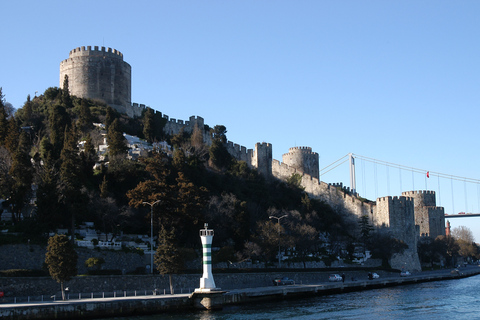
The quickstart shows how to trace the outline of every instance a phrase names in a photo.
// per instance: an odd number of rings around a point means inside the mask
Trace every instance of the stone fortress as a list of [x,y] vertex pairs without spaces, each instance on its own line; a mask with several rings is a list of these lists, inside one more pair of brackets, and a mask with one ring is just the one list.
[[[384,230],[396,238],[405,242],[409,247],[404,253],[395,255],[390,262],[391,267],[399,269],[406,268],[413,271],[421,270],[417,249],[417,244],[421,237],[434,237],[445,234],[444,208],[436,206],[435,191],[413,191],[403,192],[401,196],[377,198],[376,202],[366,201],[340,184],[328,184],[319,180],[319,155],[309,147],[292,147],[282,158],[283,163],[272,158],[272,145],[268,143],[257,143],[252,150],[229,141],[226,146],[230,154],[237,159],[245,162],[267,178],[276,178],[284,181],[297,173],[301,178],[301,185],[310,197],[322,200],[331,205],[333,209],[343,214],[345,218],[355,220],[366,214],[374,227]],[[146,108],[145,104],[131,103],[131,66],[123,60],[123,56],[118,50],[87,46],[71,50],[68,58],[60,63],[60,87],[63,86],[64,76],[68,75],[70,93],[76,96],[104,101],[118,111],[132,117],[140,117]],[[188,121],[179,120],[163,115],[167,122],[164,129],[165,133],[172,135],[181,131],[192,132],[195,127],[202,129],[204,141],[207,145],[211,143],[209,132],[205,131],[204,118],[192,116]]]

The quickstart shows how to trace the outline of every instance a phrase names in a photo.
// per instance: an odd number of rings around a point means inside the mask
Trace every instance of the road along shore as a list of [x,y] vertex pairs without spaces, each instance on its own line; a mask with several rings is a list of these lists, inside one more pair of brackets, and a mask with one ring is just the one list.
[[320,295],[326,295],[388,287],[434,281],[458,279],[480,274],[480,267],[462,269],[457,273],[452,273],[448,271],[440,272],[424,272],[407,277],[392,277],[369,280],[338,282],[324,282],[317,284],[298,284],[278,287],[272,286],[266,287],[235,289],[227,291],[214,291],[211,295],[205,294],[190,294],[158,295],[128,297],[100,298],[62,301],[34,302],[19,304],[0,304],[0,319],[4,320],[45,319],[81,319],[124,316],[146,314],[155,314],[169,312],[183,312],[192,311],[199,308],[208,309],[216,309],[227,305],[248,303],[271,300],[287,299]]

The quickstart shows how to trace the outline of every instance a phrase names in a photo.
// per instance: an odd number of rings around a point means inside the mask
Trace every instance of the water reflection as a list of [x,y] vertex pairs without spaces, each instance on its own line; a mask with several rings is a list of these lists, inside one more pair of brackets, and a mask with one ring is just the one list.
[[226,306],[223,310],[210,312],[206,311],[187,313],[162,314],[153,316],[114,318],[118,320],[161,320],[165,319],[176,320],[248,320],[292,319],[307,320],[336,319],[382,319],[391,320],[404,319],[413,320],[474,319],[478,318],[478,307],[480,300],[477,295],[477,289],[480,284],[480,275],[473,277],[455,280],[425,283],[413,285],[325,296],[321,296],[304,299],[292,300],[236,306]]

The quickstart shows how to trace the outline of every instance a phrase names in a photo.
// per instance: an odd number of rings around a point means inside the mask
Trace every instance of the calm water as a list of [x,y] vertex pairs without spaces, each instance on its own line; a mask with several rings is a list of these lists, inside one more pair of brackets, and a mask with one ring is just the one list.
[[152,316],[126,317],[113,318],[117,320],[160,320],[165,319],[178,320],[182,319],[209,320],[237,319],[242,320],[297,319],[307,320],[314,319],[409,319],[413,320],[424,319],[480,319],[480,275],[473,277],[464,279],[434,282],[390,288],[302,299],[250,305],[228,306],[222,310],[213,312],[201,311],[192,313],[174,314],[163,314]]

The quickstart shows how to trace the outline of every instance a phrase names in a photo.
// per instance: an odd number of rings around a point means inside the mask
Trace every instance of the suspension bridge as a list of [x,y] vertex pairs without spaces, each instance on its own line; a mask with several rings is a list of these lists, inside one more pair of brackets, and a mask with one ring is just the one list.
[[364,198],[375,201],[378,197],[389,196],[401,196],[403,191],[429,190],[435,191],[437,206],[445,207],[445,218],[467,218],[480,216],[480,179],[476,179],[411,167],[355,154],[349,153],[324,168],[320,170],[320,180],[328,181],[330,171],[339,168],[345,172],[345,163],[348,168],[350,182],[349,186],[351,191]]

